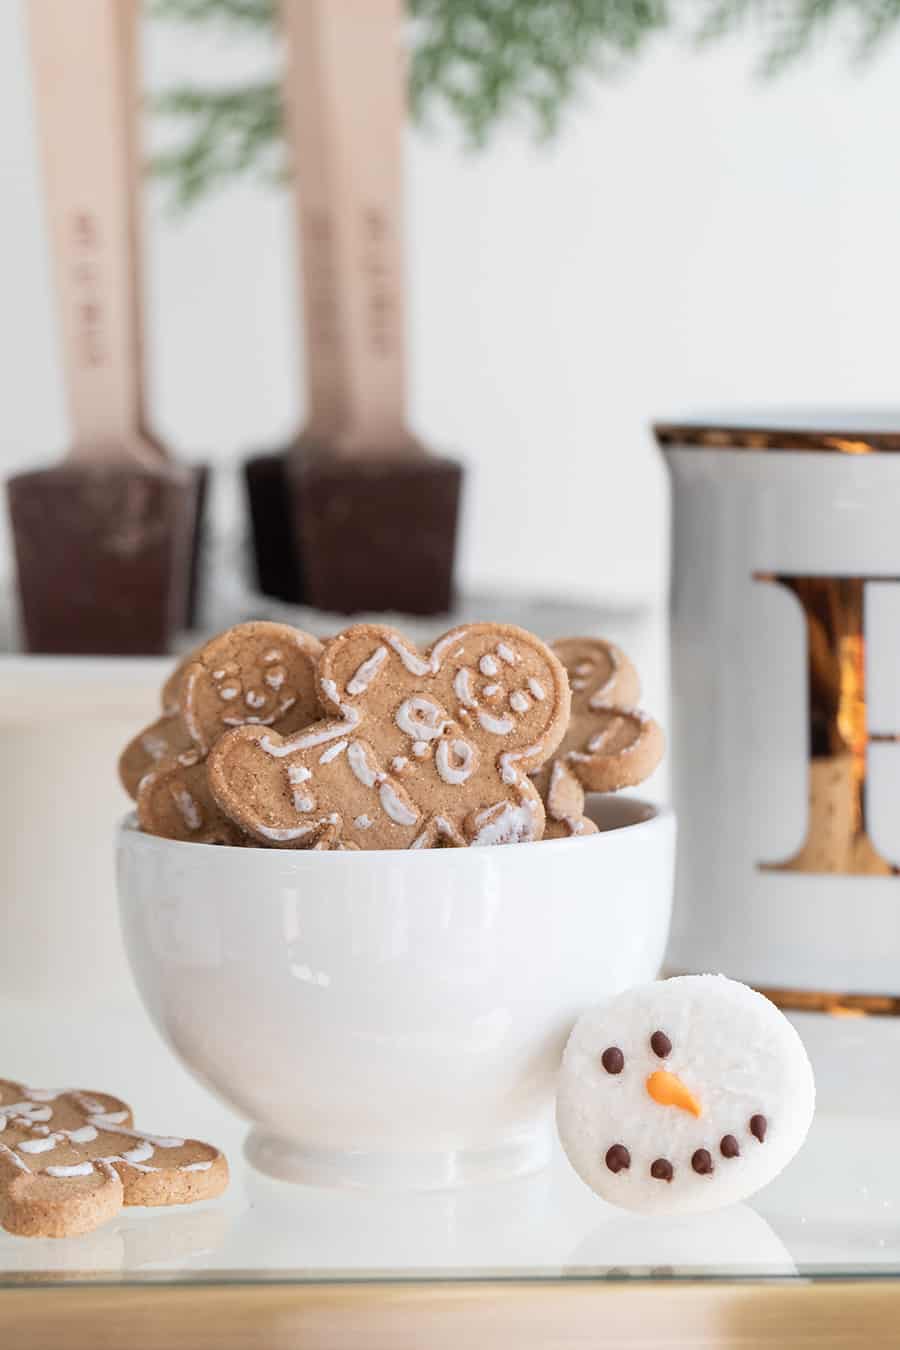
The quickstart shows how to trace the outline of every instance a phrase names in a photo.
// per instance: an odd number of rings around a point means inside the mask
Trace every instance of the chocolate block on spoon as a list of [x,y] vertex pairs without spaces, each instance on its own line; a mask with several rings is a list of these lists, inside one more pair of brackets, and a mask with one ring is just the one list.
[[288,480],[289,456],[298,454],[296,448],[254,456],[244,462],[243,470],[249,510],[256,582],[260,592],[291,604],[299,605],[305,602],[306,590],[298,539],[296,539]]
[[140,0],[28,0],[35,95],[43,154],[49,233],[59,308],[73,444],[63,466],[16,476],[8,486],[24,633],[30,650],[53,652],[165,652],[173,631],[185,622],[190,594],[193,541],[202,471],[177,467],[144,429],[136,202],[139,171],[137,49]]
[[118,464],[72,463],[13,477],[8,485],[25,641],[30,651],[48,653],[140,654],[166,651],[171,633],[184,622],[185,577],[190,559],[185,551],[194,524],[193,480],[185,473],[134,469]]
[[[430,456],[405,425],[405,336],[402,234],[405,74],[402,43],[405,9],[402,0],[281,0],[286,53],[285,121],[294,161],[310,394],[310,419],[305,433],[282,461],[257,459],[247,471],[256,481],[255,521],[267,519],[261,502],[268,496],[268,535],[256,529],[258,571],[269,578],[269,592],[344,613],[370,609],[438,614],[450,605],[462,467],[454,461]],[[291,545],[300,564],[289,564]]]
[[447,611],[451,608],[453,565],[462,470],[456,461],[429,456],[415,458],[370,458],[354,463],[322,456],[298,466],[295,482],[303,524],[302,549],[309,590],[323,609],[341,613],[394,610],[404,613],[426,615]]

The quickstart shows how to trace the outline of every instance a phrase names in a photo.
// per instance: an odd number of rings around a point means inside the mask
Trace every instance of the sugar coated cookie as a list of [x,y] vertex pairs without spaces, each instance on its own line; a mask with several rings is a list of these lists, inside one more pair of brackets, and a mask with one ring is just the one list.
[[425,653],[389,626],[354,625],[327,643],[318,665],[318,696],[330,715],[291,736],[265,727],[241,726],[220,737],[208,757],[208,781],[221,810],[242,829],[268,845],[299,848],[330,846],[338,841],[365,849],[425,848],[540,840],[545,820],[541,798],[528,776],[556,751],[568,721],[570,696],[564,668],[546,645],[523,629],[481,622],[448,631]]
[[563,1059],[557,1098],[557,1119],[561,1142],[577,1174],[601,1197],[623,1208],[651,1213],[683,1213],[710,1210],[744,1199],[772,1180],[796,1154],[805,1139],[813,1117],[815,1092],[812,1069],[797,1031],[772,1003],[746,986],[718,975],[678,977],[631,989],[583,1015],[572,1032]]
[[0,1079],[0,1227],[21,1236],[66,1237],[90,1231],[116,1215],[123,1205],[159,1206],[197,1201],[219,1196],[229,1183],[226,1158],[213,1146],[193,1140],[152,1135],[134,1129],[130,1109],[119,1099],[95,1092],[38,1090]]

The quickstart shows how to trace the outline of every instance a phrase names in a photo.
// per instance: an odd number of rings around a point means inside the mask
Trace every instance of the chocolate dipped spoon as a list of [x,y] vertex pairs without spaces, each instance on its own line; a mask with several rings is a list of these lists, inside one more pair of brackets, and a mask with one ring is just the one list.
[[138,124],[137,45],[140,0],[28,0],[37,121],[43,161],[49,236],[58,303],[72,442],[61,465],[17,475],[7,483],[24,633],[30,651],[62,653],[150,653],[166,651],[173,631],[184,623],[188,608],[198,492],[196,472],[174,464],[145,430],[141,368],[141,335],[137,234]]
[[306,432],[285,458],[284,502],[309,604],[333,611],[393,610],[427,614],[445,611],[451,604],[454,547],[462,471],[458,462],[429,454],[406,426],[405,316],[402,237],[405,76],[402,42],[403,0],[282,0],[280,9],[287,53],[285,89],[286,125],[294,162],[298,231],[301,238],[311,412]]

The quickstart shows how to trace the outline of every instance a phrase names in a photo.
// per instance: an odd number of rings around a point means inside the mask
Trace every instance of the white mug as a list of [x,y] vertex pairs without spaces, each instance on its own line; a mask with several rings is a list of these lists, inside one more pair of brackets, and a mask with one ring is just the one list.
[[900,416],[766,414],[656,426],[673,484],[672,675],[673,684],[672,753],[674,797],[682,826],[669,966],[672,970],[724,972],[773,993],[783,1006],[826,1007],[850,1003],[876,1012],[900,1009],[900,637]]

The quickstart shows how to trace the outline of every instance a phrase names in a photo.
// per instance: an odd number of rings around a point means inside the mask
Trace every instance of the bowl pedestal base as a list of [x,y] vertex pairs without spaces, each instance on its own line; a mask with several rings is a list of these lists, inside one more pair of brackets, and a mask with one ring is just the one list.
[[246,1158],[256,1169],[275,1179],[310,1186],[398,1190],[440,1190],[475,1184],[508,1180],[538,1172],[550,1163],[553,1145],[552,1122],[542,1121],[530,1130],[520,1129],[490,1147],[422,1152],[389,1152],[315,1148],[254,1127],[243,1145]]

